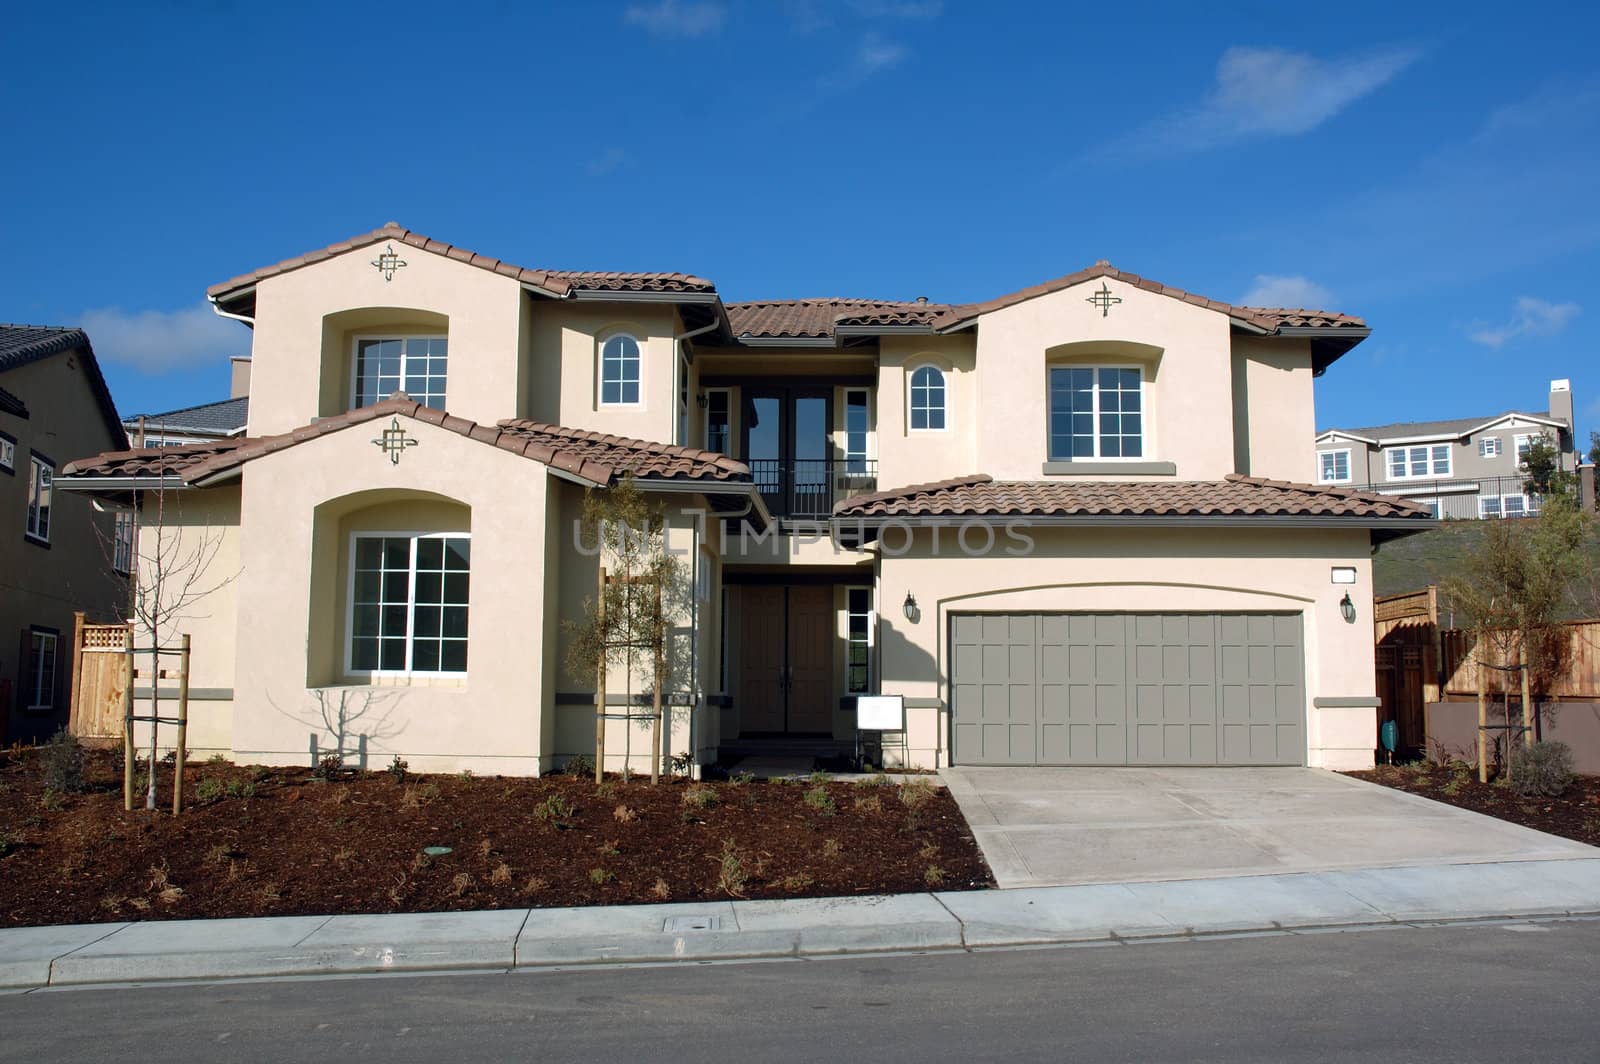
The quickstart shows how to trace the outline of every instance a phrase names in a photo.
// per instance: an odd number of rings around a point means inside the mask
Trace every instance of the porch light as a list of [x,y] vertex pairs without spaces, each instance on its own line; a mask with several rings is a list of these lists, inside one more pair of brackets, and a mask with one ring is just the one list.
[[1348,592],[1346,592],[1339,604],[1340,611],[1345,621],[1352,624],[1356,621],[1356,608]]
[[912,623],[917,623],[920,616],[920,610],[913,594],[909,590],[903,604],[903,611],[907,620]]

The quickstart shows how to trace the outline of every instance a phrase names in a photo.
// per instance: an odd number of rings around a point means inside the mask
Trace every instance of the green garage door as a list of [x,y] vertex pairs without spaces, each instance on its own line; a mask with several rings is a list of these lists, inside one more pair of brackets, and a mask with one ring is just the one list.
[[1238,613],[1191,614],[1041,613],[1033,614],[957,614],[951,618],[952,762],[972,765],[1303,765],[1306,746],[1302,626],[1298,614]]

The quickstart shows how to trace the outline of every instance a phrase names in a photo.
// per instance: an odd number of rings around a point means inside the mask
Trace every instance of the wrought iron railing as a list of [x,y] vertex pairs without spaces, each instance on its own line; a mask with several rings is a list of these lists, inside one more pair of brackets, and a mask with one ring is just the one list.
[[782,519],[824,521],[829,519],[836,504],[846,498],[877,490],[876,460],[847,458],[843,459],[755,459],[748,462],[755,483],[771,515]]
[[1528,477],[1523,475],[1380,481],[1366,484],[1356,483],[1337,485],[1364,491],[1393,495],[1435,507],[1437,516],[1447,519],[1467,519],[1532,516],[1541,510],[1542,496],[1527,489]]

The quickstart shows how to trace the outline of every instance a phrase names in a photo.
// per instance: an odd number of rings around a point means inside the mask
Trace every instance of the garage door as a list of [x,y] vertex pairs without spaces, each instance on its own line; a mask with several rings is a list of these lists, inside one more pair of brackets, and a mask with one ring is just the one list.
[[1043,613],[1035,614],[957,614],[951,618],[952,755],[956,765],[1296,765],[1305,762],[1305,707],[1301,618],[1295,614],[1239,613],[1201,614]]

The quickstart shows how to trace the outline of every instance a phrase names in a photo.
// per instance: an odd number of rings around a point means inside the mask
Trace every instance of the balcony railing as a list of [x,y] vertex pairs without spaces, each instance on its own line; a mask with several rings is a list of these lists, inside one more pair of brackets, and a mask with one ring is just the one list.
[[1540,495],[1526,490],[1527,475],[1379,481],[1371,484],[1353,483],[1329,485],[1396,496],[1436,507],[1437,516],[1447,519],[1467,519],[1532,516],[1540,511],[1542,500]]
[[756,459],[748,462],[755,483],[772,515],[781,519],[823,521],[830,519],[835,504],[847,498],[877,490],[876,460],[853,459]]

